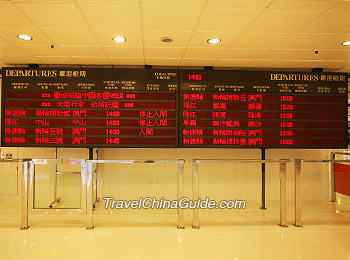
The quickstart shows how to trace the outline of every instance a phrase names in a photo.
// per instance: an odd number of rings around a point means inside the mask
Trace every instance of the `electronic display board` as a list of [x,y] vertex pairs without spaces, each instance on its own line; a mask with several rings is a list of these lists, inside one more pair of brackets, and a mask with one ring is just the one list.
[[2,68],[2,106],[1,129],[1,146],[27,146],[78,147],[178,147],[177,93],[179,80],[178,71],[170,70],[88,69],[61,69]]
[[347,119],[348,81],[347,74],[341,73],[264,72],[231,71],[182,71],[180,76],[181,100],[180,140],[182,147],[235,147],[258,148],[346,148],[348,143],[347,130]]

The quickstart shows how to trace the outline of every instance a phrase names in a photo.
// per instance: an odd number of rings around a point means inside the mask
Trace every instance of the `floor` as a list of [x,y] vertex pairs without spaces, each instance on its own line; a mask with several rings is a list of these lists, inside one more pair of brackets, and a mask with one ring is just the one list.
[[[201,213],[201,229],[195,230],[188,226],[184,230],[176,229],[176,214],[96,214],[95,220],[96,226],[94,230],[85,230],[83,221],[77,216],[42,215],[38,216],[32,216],[30,220],[31,226],[28,230],[22,231],[18,230],[18,215],[2,214],[0,218],[0,260],[7,260],[74,259],[95,260],[116,259],[145,260],[150,259],[177,260],[217,260],[265,259],[274,260],[302,259],[319,260],[350,260],[350,212],[333,210],[338,206],[327,202],[318,210],[307,210],[303,216],[304,227],[298,229],[292,225],[292,211],[289,215],[289,228],[282,228],[278,226],[279,212],[274,210],[250,212],[240,212],[233,214]],[[329,209],[324,208],[328,203]]]

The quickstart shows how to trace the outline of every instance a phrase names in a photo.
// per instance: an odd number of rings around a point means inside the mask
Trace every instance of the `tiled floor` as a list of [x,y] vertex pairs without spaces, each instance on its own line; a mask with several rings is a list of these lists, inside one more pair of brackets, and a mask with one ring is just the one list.
[[[85,230],[84,223],[75,216],[68,220],[59,215],[37,216],[31,218],[31,228],[25,231],[18,230],[18,215],[4,215],[0,216],[0,260],[20,260],[61,259],[65,260],[74,259],[92,260],[119,259],[141,260],[152,259],[169,260],[173,259],[204,260],[230,260],[253,259],[285,260],[289,259],[332,260],[350,260],[350,212],[334,212],[334,204],[330,205],[329,212],[322,207],[320,211],[306,212],[303,216],[304,228],[297,228],[292,225],[292,216],[290,211],[288,228],[282,228],[277,225],[280,213],[266,211],[218,215],[214,213],[201,215],[201,229],[195,231],[188,225],[185,230],[179,230],[174,227],[176,220],[176,214],[152,214],[136,215],[96,214],[96,226],[94,230]],[[118,220],[114,226],[110,224]]]

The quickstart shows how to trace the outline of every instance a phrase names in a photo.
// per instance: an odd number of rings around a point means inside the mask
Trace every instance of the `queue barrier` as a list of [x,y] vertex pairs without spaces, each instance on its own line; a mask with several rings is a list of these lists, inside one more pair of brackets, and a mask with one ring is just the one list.
[[302,163],[331,163],[330,183],[331,189],[331,202],[336,202],[335,176],[334,163],[350,163],[350,159],[337,160],[336,157],[338,155],[346,156],[350,156],[350,153],[340,152],[331,152],[331,159],[326,160],[302,159],[295,159],[294,170],[294,181],[295,179],[294,188],[295,200],[294,207],[295,211],[294,222],[295,227],[302,227]]
[[[279,163],[280,165],[280,176],[279,174],[280,180],[280,221],[279,225],[282,227],[287,227],[287,207],[286,184],[286,164],[292,161],[288,159],[230,159],[193,159],[192,178],[192,184],[193,200],[199,200],[199,165],[204,163],[208,164],[225,163]],[[193,219],[192,226],[195,230],[200,228],[199,215],[199,208],[195,208],[193,211]]]
[[30,213],[35,214],[78,214],[82,215],[82,217],[86,218],[86,201],[87,177],[86,172],[81,170],[80,195],[80,208],[35,208],[35,165],[53,165],[62,164],[77,165],[81,165],[82,170],[84,165],[86,165],[85,159],[30,159],[30,160],[23,162],[22,182],[21,215],[21,228],[19,229],[25,230],[29,228],[29,217],[28,219]]
[[[184,166],[185,160],[181,159],[177,160],[87,160],[82,166],[82,175],[87,176],[87,225],[87,229],[94,229],[93,220],[93,187],[92,182],[93,168],[93,164],[152,164],[157,163],[164,164],[173,163],[178,164],[178,170],[177,193],[177,199],[180,200],[184,195]],[[178,221],[177,228],[184,229],[184,210],[179,207],[177,211],[178,215]]]

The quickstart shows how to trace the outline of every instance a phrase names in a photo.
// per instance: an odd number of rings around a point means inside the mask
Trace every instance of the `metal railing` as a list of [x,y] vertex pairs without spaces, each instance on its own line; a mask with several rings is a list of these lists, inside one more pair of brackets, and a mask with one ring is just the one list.
[[[288,159],[267,159],[263,160],[259,159],[193,159],[192,182],[193,188],[192,186],[193,198],[191,199],[195,200],[199,199],[199,164],[206,163],[214,164],[217,163],[280,163],[280,226],[287,227],[287,207],[286,184],[286,164],[292,161]],[[192,227],[196,229],[200,228],[199,217],[199,208],[195,208],[193,211],[193,220]]]

